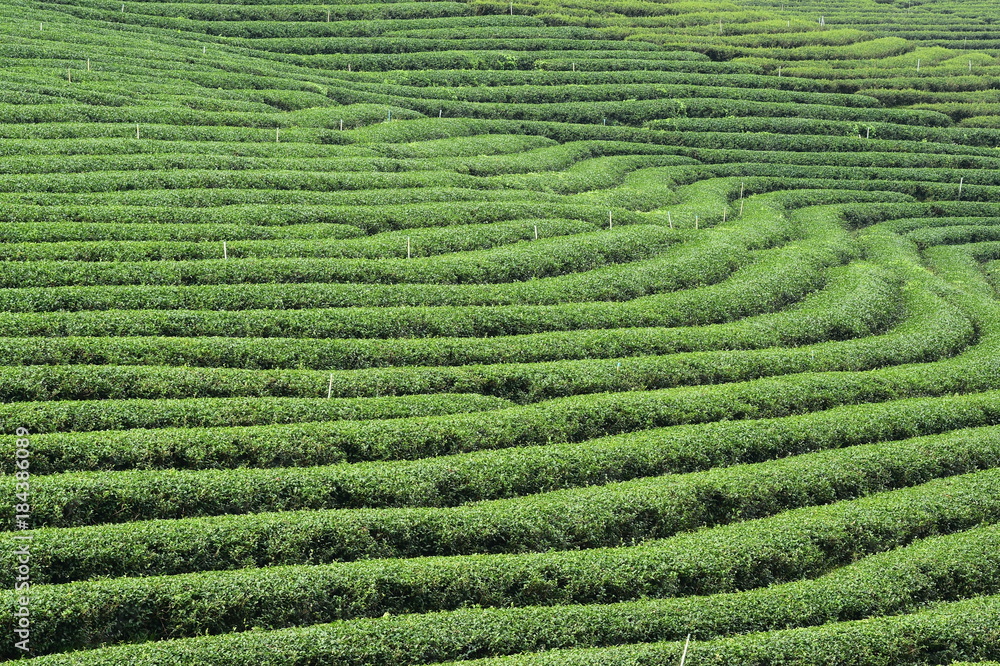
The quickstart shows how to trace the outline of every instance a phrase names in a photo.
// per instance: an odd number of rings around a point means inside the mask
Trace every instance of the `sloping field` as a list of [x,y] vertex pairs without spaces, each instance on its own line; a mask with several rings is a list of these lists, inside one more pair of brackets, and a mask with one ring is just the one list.
[[1000,5],[956,0],[706,1],[596,0],[174,3],[130,0],[0,1],[0,469],[4,473],[1,659],[45,664],[382,665],[411,664],[947,664],[1000,658]]

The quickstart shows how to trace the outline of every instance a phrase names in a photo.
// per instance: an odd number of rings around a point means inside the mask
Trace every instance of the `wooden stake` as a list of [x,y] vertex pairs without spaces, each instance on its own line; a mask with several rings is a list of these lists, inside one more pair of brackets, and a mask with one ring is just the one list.
[[410,259],[411,257],[411,241],[410,237],[407,237],[407,258]]
[[918,58],[917,63],[916,69],[918,73],[920,71],[921,59]]
[[72,83],[71,69],[69,68],[67,68],[67,72],[68,82],[71,83]]
[[139,139],[140,135],[139,125],[137,122],[136,127],[136,138]]
[[689,633],[687,637],[683,651],[681,657],[680,666],[684,666],[689,646],[691,634]]
[[348,71],[351,72],[352,70],[352,66],[349,62],[348,67]]
[[227,246],[226,241],[223,241],[224,259],[228,259],[228,257]]
[[87,58],[87,70],[88,72],[91,71],[91,65],[90,60],[91,59]]
[[443,109],[439,109],[439,118],[442,118],[443,114]]
[[741,181],[739,198],[742,200],[743,199],[744,191],[744,181]]
[[743,213],[744,202],[741,198],[740,203],[740,209],[739,214],[742,215]]
[[513,3],[511,0],[510,5],[510,15],[514,16],[513,15],[514,13],[513,10]]
[[332,391],[334,375],[335,374],[331,373],[329,381],[327,398],[330,399],[332,396]]
[[612,229],[612,213],[613,212],[609,211],[609,229]]
[[121,6],[121,13],[124,13],[125,7],[124,2]]
[[206,54],[207,49],[206,45],[203,45],[203,55]]
[[780,77],[781,75],[781,66],[779,66],[777,70],[777,76]]
[[958,192],[958,196],[960,199],[962,191],[964,182],[964,177],[961,177],[960,180]]
[[534,226],[534,239],[537,240],[538,240],[538,229],[537,224],[532,226]]
[[276,142],[277,144],[280,140],[280,127],[276,127]]
[[574,72],[576,71],[576,67],[575,63],[572,63],[572,71]]
[[343,119],[340,119],[339,123],[339,127],[342,132],[343,129]]
[[725,223],[726,222],[728,209],[726,206],[723,210],[723,223]]
[[668,212],[668,222],[669,228],[673,229],[671,214],[669,210]]
[[330,22],[331,20],[331,10],[328,9],[327,14],[327,22]]
[[968,67],[970,74],[972,70],[972,63],[971,58],[968,62]]

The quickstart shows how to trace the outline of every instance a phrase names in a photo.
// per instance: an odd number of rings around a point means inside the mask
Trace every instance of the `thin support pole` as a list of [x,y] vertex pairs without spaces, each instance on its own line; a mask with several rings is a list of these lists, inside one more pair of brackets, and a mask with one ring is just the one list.
[[681,657],[680,666],[684,666],[686,659],[690,642],[691,633],[689,633],[685,642],[685,645]]

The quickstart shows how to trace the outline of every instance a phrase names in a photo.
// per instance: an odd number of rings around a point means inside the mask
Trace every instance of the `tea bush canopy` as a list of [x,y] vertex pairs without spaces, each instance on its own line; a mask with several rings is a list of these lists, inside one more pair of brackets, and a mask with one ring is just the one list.
[[997,664],[1000,652],[1000,7],[982,0],[725,0],[337,0],[323,5],[285,1],[0,0],[0,466],[6,479],[0,576],[5,607],[0,659],[47,665],[733,664]]

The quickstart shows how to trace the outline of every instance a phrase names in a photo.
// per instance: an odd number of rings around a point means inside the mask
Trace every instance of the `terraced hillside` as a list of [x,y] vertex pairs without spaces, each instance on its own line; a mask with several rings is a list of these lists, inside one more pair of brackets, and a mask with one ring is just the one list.
[[[0,1],[0,469],[5,473],[2,660],[30,656],[40,664],[679,664],[944,664],[1000,658],[1000,5],[956,0],[706,1],[587,0],[175,3],[129,0]],[[14,645],[25,607],[30,619],[29,654]]]

